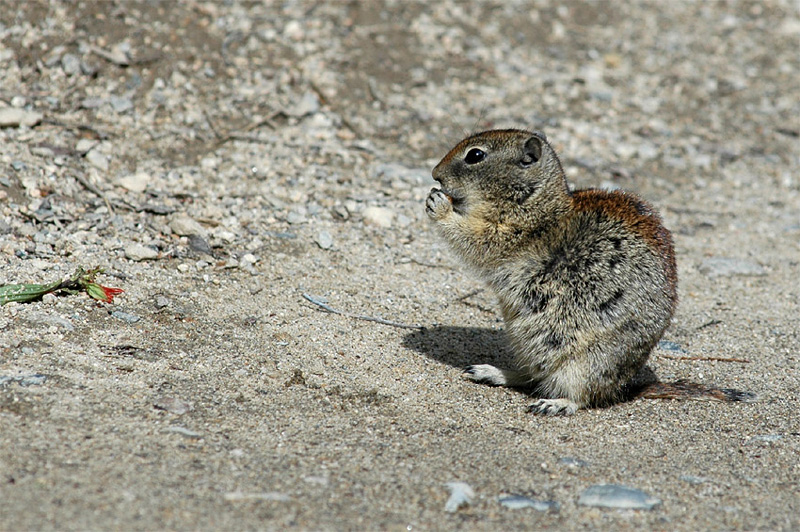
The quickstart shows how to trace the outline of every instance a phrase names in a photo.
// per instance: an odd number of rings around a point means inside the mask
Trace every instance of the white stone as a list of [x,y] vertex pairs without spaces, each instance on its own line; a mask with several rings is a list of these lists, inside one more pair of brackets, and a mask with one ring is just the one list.
[[327,231],[320,231],[316,236],[315,241],[321,249],[327,250],[332,248],[334,243],[332,235]]
[[127,258],[134,261],[153,260],[158,258],[158,252],[154,249],[135,242],[125,247],[124,251]]
[[16,108],[8,107],[0,109],[0,127],[14,127],[23,126],[30,127],[39,123],[43,117],[43,113]]
[[169,225],[171,230],[176,234],[180,236],[201,235],[205,235],[206,231],[197,221],[185,215],[181,215],[172,219]]
[[302,39],[304,35],[304,32],[302,26],[299,21],[291,20],[285,24],[284,29],[284,35],[288,37],[293,40],[298,41]]
[[319,100],[316,94],[308,90],[301,98],[298,102],[296,102],[288,112],[291,116],[301,117],[316,113],[319,109],[320,105]]
[[402,214],[401,214],[397,216],[397,222],[399,227],[404,228],[409,226],[412,222],[412,218]]
[[80,139],[76,145],[75,150],[81,153],[87,153],[98,144],[97,141],[90,139]]
[[142,192],[146,189],[150,179],[150,175],[144,172],[137,172],[137,173],[124,176],[118,180],[118,184],[127,190],[134,192]]
[[391,228],[395,216],[394,212],[387,208],[383,207],[372,206],[364,209],[362,213],[363,219],[365,224],[383,228]]
[[109,167],[108,157],[104,154],[95,149],[88,152],[85,157],[88,162],[94,167],[102,171],[107,171]]

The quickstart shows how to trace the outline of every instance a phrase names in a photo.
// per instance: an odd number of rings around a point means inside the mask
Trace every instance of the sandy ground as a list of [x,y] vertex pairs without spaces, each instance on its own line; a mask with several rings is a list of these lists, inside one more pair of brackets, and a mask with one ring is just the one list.
[[[0,318],[0,530],[314,529],[319,530],[567,529],[796,530],[800,527],[800,381],[798,377],[800,230],[800,8],[797,2],[647,2],[619,9],[608,2],[437,2],[435,8],[407,2],[161,2],[0,2],[0,224],[0,283],[52,282],[81,267],[104,266],[101,283],[126,290],[108,306],[75,294],[4,306]],[[507,359],[495,300],[446,250],[423,215],[432,166],[466,133],[493,127],[534,127],[548,133],[574,185],[632,189],[658,206],[677,243],[681,304],[650,366],[663,380],[685,379],[757,392],[759,403],[737,404],[640,400],[554,419],[531,417],[523,392],[477,386],[459,377],[464,364]],[[602,483],[634,487],[661,501],[653,510],[618,510],[578,505],[583,490]],[[445,513],[449,481],[467,482],[476,493],[471,505]],[[551,511],[506,508],[497,498],[510,493],[559,504]],[[425,329],[397,327],[350,316],[377,317]],[[327,313],[302,295],[318,298],[345,315]]]

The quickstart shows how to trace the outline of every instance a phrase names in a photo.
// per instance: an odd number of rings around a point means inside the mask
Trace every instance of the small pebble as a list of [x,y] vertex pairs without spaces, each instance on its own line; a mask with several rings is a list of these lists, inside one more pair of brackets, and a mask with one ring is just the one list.
[[678,343],[670,341],[663,340],[659,341],[657,347],[662,350],[683,353],[687,353]]
[[63,70],[67,75],[72,76],[77,74],[81,72],[81,63],[79,58],[73,54],[68,53],[61,56],[61,66]]
[[31,224],[23,224],[17,227],[15,232],[18,236],[25,237],[33,237],[39,232],[35,229],[37,228]]
[[129,259],[134,261],[153,260],[158,258],[158,251],[150,247],[138,243],[134,243],[125,247],[124,250],[125,256]]
[[583,467],[588,467],[589,463],[583,460],[578,459],[571,457],[563,457],[558,460],[559,464],[572,468]]
[[116,96],[112,96],[109,98],[109,102],[114,110],[118,113],[124,113],[128,111],[134,107],[133,101],[129,98]]
[[661,500],[655,497],[650,496],[643,491],[633,488],[616,485],[595,485],[584,490],[580,495],[578,501],[579,505],[607,508],[622,509],[628,509],[651,510],[661,504]]
[[106,100],[105,98],[87,98],[81,101],[81,107],[85,109],[93,109],[98,108],[105,104]]
[[334,243],[332,235],[326,231],[320,231],[316,236],[315,241],[320,248],[324,250],[328,250],[332,248]]
[[144,172],[137,172],[137,173],[124,176],[118,180],[118,184],[127,190],[134,192],[144,192],[150,180],[150,175]]
[[67,331],[73,331],[75,328],[70,321],[60,316],[41,313],[31,315],[30,319],[31,323],[38,324],[49,325],[49,326],[61,328]]
[[219,165],[219,159],[215,157],[204,157],[200,162],[200,167],[209,170],[215,170]]
[[124,321],[130,324],[136,323],[142,319],[139,316],[121,311],[115,311],[110,314],[116,318]]
[[746,441],[747,446],[748,445],[760,443],[773,443],[783,439],[783,435],[779,434],[766,434],[764,435],[757,435],[750,438]]
[[163,410],[178,415],[182,415],[192,410],[192,405],[189,403],[173,396],[164,396],[156,399],[152,405],[157,409]]
[[445,506],[444,510],[447,512],[452,513],[456,512],[459,508],[470,505],[475,495],[475,494],[471,486],[467,483],[455,481],[456,482],[449,482],[445,485],[450,489],[451,494]]
[[204,238],[198,234],[193,234],[188,236],[189,245],[192,250],[212,256],[213,254],[210,246]]
[[52,149],[48,147],[42,146],[35,146],[30,149],[30,152],[34,155],[44,158],[49,158],[55,155]]
[[560,506],[556,501],[546,501],[536,500],[523,496],[517,495],[499,496],[498,501],[505,507],[514,510],[519,509],[530,508],[544,512],[559,512]]
[[643,143],[638,146],[637,152],[640,159],[647,161],[655,159],[659,155],[659,151],[657,147],[650,143]]
[[304,38],[305,32],[300,22],[296,20],[290,20],[284,25],[283,30],[284,35],[288,37],[293,40],[298,41]]
[[203,438],[201,434],[181,426],[172,426],[165,428],[163,432],[169,433],[173,433],[178,434],[189,439],[198,439]]
[[128,65],[130,62],[129,53],[131,48],[129,43],[123,41],[115,45],[109,50],[98,50],[95,52],[102,57],[116,64],[124,66]]
[[309,90],[308,92],[304,93],[300,100],[288,110],[287,114],[297,117],[301,117],[315,113],[319,110],[320,106],[319,100],[316,94]]
[[98,169],[103,171],[107,171],[109,167],[109,160],[108,156],[96,150],[92,150],[85,154],[85,158],[90,165]]
[[370,225],[386,229],[391,228],[395,214],[388,208],[372,206],[374,207],[367,207],[362,213],[364,223]]
[[694,476],[690,475],[681,475],[679,479],[690,484],[697,485],[704,483],[708,480],[703,477]]
[[250,253],[246,253],[241,257],[240,262],[240,266],[246,266],[254,264],[258,261],[258,258],[254,255]]
[[407,227],[413,222],[412,218],[409,217],[403,214],[399,214],[397,217],[397,225],[402,228],[406,228]]
[[38,112],[22,109],[10,107],[0,108],[0,128],[5,127],[17,127],[22,126],[31,127],[39,123],[43,118],[43,114]]
[[201,235],[205,235],[206,232],[202,225],[193,219],[185,215],[181,215],[172,219],[169,224],[170,229],[177,235],[182,236],[188,236],[196,234]]
[[0,375],[0,388],[14,382],[23,387],[43,385],[47,381],[47,376],[42,374],[30,374],[32,375],[4,376]]
[[34,375],[22,376],[18,380],[19,385],[24,387],[31,386],[35,386],[42,385],[47,381],[47,376],[42,374],[32,374]]
[[744,259],[719,257],[713,257],[703,261],[699,267],[700,272],[709,277],[726,277],[739,275],[744,276],[762,276],[767,274],[766,270],[760,265],[754,262]]
[[286,220],[288,223],[293,225],[305,223],[307,220],[306,216],[302,213],[296,211],[292,211],[287,215]]
[[95,140],[89,139],[80,139],[75,146],[75,150],[83,154],[87,153],[99,143]]
[[288,240],[292,240],[297,238],[296,234],[288,232],[282,232],[266,231],[264,234],[271,237]]
[[170,299],[162,295],[157,295],[155,299],[155,305],[157,309],[162,309],[169,306],[171,303]]
[[97,67],[90,63],[84,60],[83,59],[80,63],[81,72],[85,75],[90,76],[94,76],[98,71]]
[[614,146],[614,151],[617,156],[621,159],[625,160],[630,159],[637,153],[637,146],[632,144],[628,144],[623,142],[617,142]]

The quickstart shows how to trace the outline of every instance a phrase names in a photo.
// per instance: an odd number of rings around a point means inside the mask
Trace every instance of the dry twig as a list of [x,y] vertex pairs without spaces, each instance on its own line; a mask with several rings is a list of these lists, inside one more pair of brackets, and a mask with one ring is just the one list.
[[399,328],[414,329],[421,330],[426,328],[424,326],[410,325],[370,316],[353,314],[337,310],[331,307],[326,303],[317,298],[306,293],[301,294],[308,301],[316,305],[326,311],[335,314],[359,320],[373,322]]
[[108,210],[111,215],[114,215],[114,210],[110,202],[104,193],[92,184],[84,177],[79,174],[73,174],[72,176],[83,186],[88,190],[96,195],[102,199],[106,204]]
[[746,359],[736,358],[710,357],[682,356],[659,355],[658,356],[665,358],[676,360],[701,361],[712,361],[725,362],[746,363],[750,363],[750,361]]
[[216,136],[218,137],[217,146],[220,146],[232,140],[237,140],[249,142],[262,142],[256,137],[252,137],[246,134],[265,125],[273,130],[277,130],[278,126],[273,120],[281,116],[285,116],[285,112],[280,110],[274,112],[269,116],[251,124],[242,129],[230,132],[224,135],[219,134],[216,129],[211,123],[210,118],[206,115],[210,125]]

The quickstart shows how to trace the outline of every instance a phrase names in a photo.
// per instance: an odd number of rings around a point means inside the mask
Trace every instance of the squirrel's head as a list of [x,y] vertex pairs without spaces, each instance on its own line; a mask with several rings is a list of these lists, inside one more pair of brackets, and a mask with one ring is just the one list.
[[466,138],[453,148],[438,164],[432,172],[433,178],[442,185],[442,191],[452,199],[455,208],[465,211],[478,204],[487,203],[516,209],[539,204],[547,204],[569,194],[564,173],[559,160],[543,133],[511,129],[486,131]]

